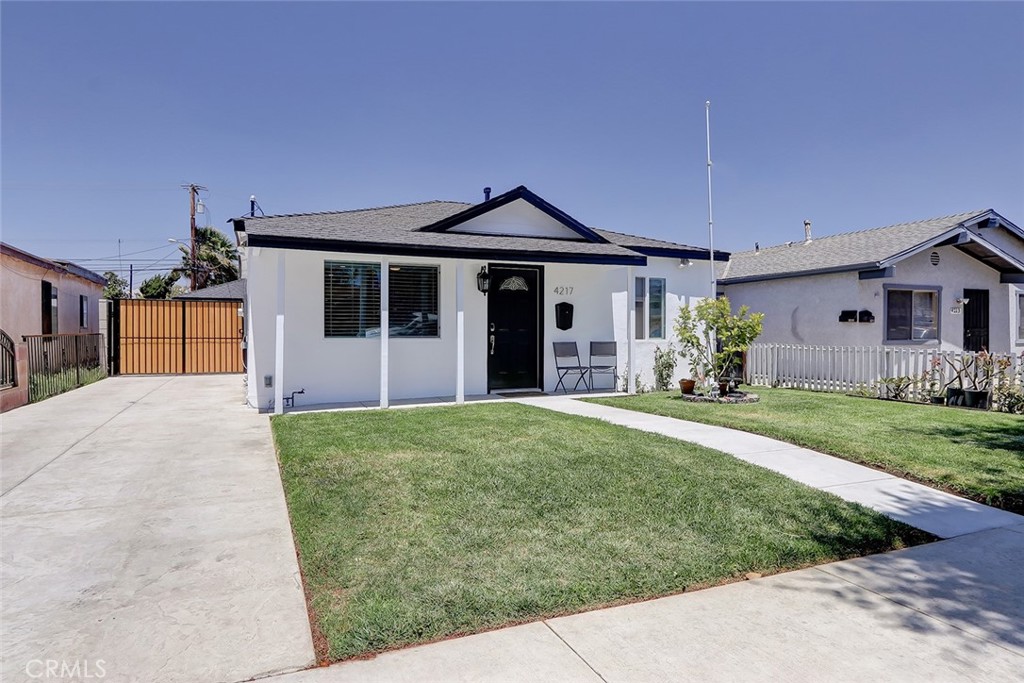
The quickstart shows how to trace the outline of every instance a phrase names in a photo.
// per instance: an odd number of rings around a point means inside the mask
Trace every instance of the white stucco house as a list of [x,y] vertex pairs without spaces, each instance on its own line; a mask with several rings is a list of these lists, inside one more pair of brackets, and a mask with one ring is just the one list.
[[[648,384],[652,381],[654,348],[668,343],[677,309],[711,293],[711,263],[709,250],[588,227],[522,186],[477,204],[443,201],[324,213],[242,217],[232,220],[243,253],[248,353],[248,402],[257,408],[281,413],[293,391],[303,390],[297,405],[365,402],[386,408],[393,400],[453,397],[459,403],[469,396],[520,390],[554,391],[558,381],[552,342],[576,341],[585,366],[591,341],[616,341],[618,375],[631,381],[638,371]],[[611,388],[611,377],[597,380],[598,388]],[[716,251],[716,261],[729,256]],[[678,367],[679,378],[689,369]]]
[[764,330],[757,342],[838,346],[909,346],[1000,353],[1020,353],[1024,348],[1024,231],[993,210],[985,210],[812,239],[808,222],[804,241],[732,254],[728,263],[719,266],[719,292],[726,294],[734,306],[746,305],[765,314]]

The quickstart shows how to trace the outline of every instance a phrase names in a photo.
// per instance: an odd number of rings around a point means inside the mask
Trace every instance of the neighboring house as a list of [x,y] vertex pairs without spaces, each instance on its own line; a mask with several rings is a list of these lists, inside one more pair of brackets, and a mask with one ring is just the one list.
[[808,222],[805,241],[732,254],[730,261],[720,268],[719,291],[726,294],[734,306],[746,305],[765,314],[764,331],[758,342],[845,346],[907,346],[1003,353],[1024,351],[1024,231],[994,211],[986,210],[812,239]]
[[17,343],[25,335],[68,333],[99,333],[99,303],[106,281],[102,276],[69,262],[51,260],[36,256],[5,243],[0,244],[0,327]]
[[651,382],[654,348],[668,343],[677,308],[712,293],[708,250],[591,228],[522,187],[475,205],[442,201],[339,212],[239,218],[232,221],[245,257],[247,283],[248,401],[261,409],[283,410],[283,399],[302,388],[306,405],[367,400],[385,406],[397,399],[476,395],[514,390],[554,390],[558,379],[551,342],[576,341],[583,364],[587,364],[590,341],[617,341],[619,376],[640,374]]

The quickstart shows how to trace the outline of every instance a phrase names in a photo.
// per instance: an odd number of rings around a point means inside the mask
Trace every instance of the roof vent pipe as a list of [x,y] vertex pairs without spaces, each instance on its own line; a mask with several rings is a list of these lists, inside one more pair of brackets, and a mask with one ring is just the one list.
[[256,204],[256,199],[255,195],[250,195],[250,217],[254,217]]
[[487,201],[490,199],[491,193],[491,187],[484,187],[483,190],[484,196],[484,200]]
[[812,241],[811,224],[811,220],[805,220],[804,223],[805,239],[805,243],[808,243]]

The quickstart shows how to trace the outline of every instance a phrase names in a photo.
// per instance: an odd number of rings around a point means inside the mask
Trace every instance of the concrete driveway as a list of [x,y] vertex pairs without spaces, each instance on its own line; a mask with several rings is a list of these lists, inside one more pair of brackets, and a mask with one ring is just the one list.
[[236,681],[310,665],[314,654],[290,528],[267,419],[244,406],[241,378],[234,376],[112,378],[1,416],[0,511],[2,518],[2,617],[0,679],[6,681],[101,678],[106,681]]

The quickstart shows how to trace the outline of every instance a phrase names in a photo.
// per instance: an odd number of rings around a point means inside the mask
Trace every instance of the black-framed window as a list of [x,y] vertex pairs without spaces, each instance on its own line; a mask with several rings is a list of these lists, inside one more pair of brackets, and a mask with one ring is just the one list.
[[80,328],[87,328],[89,325],[89,299],[87,295],[79,295],[79,324]]
[[646,339],[646,278],[642,277],[635,277],[634,305],[635,323],[635,339]]
[[648,283],[648,338],[653,339],[665,339],[665,296],[666,284],[664,278],[649,278]]
[[438,337],[440,333],[439,322],[439,268],[435,266],[394,263],[389,266],[389,337]]
[[666,282],[664,278],[655,278],[635,277],[634,305],[635,321],[635,339],[665,339],[665,302]]
[[920,342],[937,341],[939,337],[939,324],[940,288],[887,287],[885,291],[886,297],[886,342]]
[[324,337],[357,337],[380,336],[380,265],[372,263],[324,261]]
[[41,334],[58,334],[58,288],[48,281],[41,281]]

